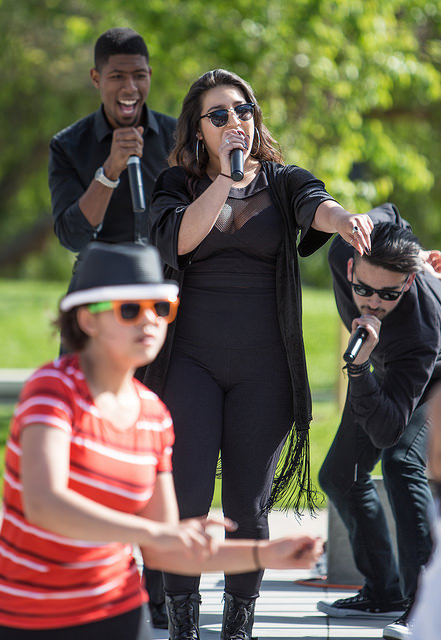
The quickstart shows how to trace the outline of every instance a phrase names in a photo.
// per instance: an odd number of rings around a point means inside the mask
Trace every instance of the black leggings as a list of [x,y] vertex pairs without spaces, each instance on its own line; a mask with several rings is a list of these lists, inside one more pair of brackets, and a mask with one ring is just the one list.
[[[213,497],[216,467],[220,450],[222,459],[222,502],[224,515],[239,523],[237,532],[226,534],[230,538],[248,538],[265,539],[269,537],[268,518],[260,513],[270,493],[275,468],[282,446],[293,420],[292,391],[284,347],[278,342],[269,346],[231,349],[185,346],[178,343],[175,347],[163,399],[172,413],[176,436],[173,458],[174,477],[181,518],[200,516],[208,513]],[[243,574],[226,575],[225,588],[228,593],[247,598],[258,597],[263,571]],[[191,577],[165,574],[165,591],[170,594],[197,592],[200,576]]]
[[82,625],[52,629],[42,629],[34,630],[5,627],[0,626],[0,640],[96,640],[102,638],[106,640],[152,640],[153,636],[148,618],[149,614],[147,606],[143,605],[142,607],[114,617]]

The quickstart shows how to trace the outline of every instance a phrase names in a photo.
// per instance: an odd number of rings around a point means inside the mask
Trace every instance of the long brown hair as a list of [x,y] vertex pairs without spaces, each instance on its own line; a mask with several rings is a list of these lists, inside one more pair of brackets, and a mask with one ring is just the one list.
[[215,69],[200,76],[193,84],[184,99],[181,112],[177,122],[176,143],[169,156],[169,162],[171,166],[178,165],[183,166],[191,177],[200,177],[205,174],[206,167],[208,163],[208,154],[203,144],[199,143],[198,162],[196,148],[198,141],[196,134],[198,130],[202,106],[202,97],[209,90],[221,85],[235,86],[244,96],[246,102],[254,103],[254,125],[260,135],[254,137],[251,152],[252,156],[259,160],[267,160],[279,162],[283,162],[281,151],[279,146],[263,123],[262,112],[250,85],[239,76],[224,69]]

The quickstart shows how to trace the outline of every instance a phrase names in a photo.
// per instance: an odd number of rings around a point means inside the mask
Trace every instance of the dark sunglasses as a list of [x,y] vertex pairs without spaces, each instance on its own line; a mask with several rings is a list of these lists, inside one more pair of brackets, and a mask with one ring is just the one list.
[[144,310],[151,310],[159,317],[165,319],[167,323],[171,323],[175,319],[179,302],[178,298],[174,300],[152,300],[130,301],[107,301],[89,304],[88,308],[91,313],[99,313],[104,311],[113,310],[118,321],[123,324],[136,324]]
[[[389,301],[396,301],[402,294],[407,284],[409,277],[408,275],[402,288],[398,291],[394,291],[383,289],[378,290],[363,284],[355,283],[351,279],[351,284],[352,288],[357,295],[364,297],[371,297],[375,292],[382,300]],[[353,279],[353,273],[352,276]]]
[[244,103],[228,109],[216,109],[200,117],[199,120],[203,118],[208,118],[213,126],[218,127],[222,127],[226,125],[228,121],[230,112],[234,112],[241,121],[246,121],[251,119],[254,114],[254,103]]

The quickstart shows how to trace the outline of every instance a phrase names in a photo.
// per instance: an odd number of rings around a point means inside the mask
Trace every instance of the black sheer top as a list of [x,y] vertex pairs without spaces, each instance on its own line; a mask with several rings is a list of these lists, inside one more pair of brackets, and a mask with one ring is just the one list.
[[241,189],[232,187],[228,198],[213,228],[199,246],[185,272],[176,332],[176,338],[182,338],[199,346],[238,347],[260,346],[280,342],[281,336],[277,313],[276,286],[276,263],[282,240],[283,222],[280,213],[271,201],[265,174],[261,171],[247,187]]

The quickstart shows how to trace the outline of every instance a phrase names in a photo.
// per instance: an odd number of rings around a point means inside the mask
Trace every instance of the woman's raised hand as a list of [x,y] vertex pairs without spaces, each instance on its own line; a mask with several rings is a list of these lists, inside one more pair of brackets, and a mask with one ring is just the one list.
[[245,152],[248,148],[249,142],[249,137],[239,128],[235,129],[229,129],[224,132],[221,143],[218,149],[221,168],[222,173],[230,174],[230,155],[234,149],[241,149]]
[[351,215],[341,219],[341,225],[339,225],[338,232],[344,240],[353,246],[360,255],[369,254],[371,248],[370,235],[373,228],[373,223],[368,214],[359,214],[357,215]]

